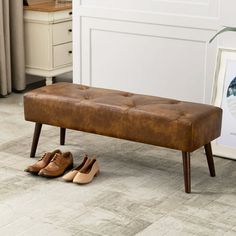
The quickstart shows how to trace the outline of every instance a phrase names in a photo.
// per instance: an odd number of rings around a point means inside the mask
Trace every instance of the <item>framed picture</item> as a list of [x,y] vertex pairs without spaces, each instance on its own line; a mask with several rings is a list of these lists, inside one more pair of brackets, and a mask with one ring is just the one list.
[[222,127],[221,136],[212,143],[213,155],[220,156],[236,160],[236,49],[229,49],[219,48],[218,51],[217,62],[215,74],[215,79],[214,83],[213,88],[212,104],[219,107],[223,108],[223,112]]

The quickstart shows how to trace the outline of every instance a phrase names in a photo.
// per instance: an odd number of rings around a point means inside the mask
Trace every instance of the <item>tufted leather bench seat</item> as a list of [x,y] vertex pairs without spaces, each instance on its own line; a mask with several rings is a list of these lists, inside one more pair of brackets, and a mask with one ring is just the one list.
[[96,88],[68,83],[59,83],[52,85],[43,87],[27,93],[24,97],[24,105],[25,119],[36,123],[31,152],[31,157],[35,156],[38,141],[42,124],[46,124],[61,127],[61,144],[64,144],[66,128],[135,141],[178,150],[182,151],[185,181],[185,191],[190,193],[190,153],[204,145],[205,149],[211,176],[215,176],[214,164],[212,154],[210,142],[219,136],[221,131],[221,125],[222,111],[220,108],[208,105],[180,101],[159,97],[135,94],[127,92],[106,89]]

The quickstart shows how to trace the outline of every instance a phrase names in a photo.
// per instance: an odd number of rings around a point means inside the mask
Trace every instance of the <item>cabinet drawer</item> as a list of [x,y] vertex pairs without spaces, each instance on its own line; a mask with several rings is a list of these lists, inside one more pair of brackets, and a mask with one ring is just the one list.
[[68,9],[70,10],[60,11],[54,12],[53,16],[53,20],[54,22],[68,20],[72,20],[72,9]]
[[63,43],[71,42],[72,40],[72,21],[66,21],[61,23],[53,24],[53,45],[55,45]]
[[58,67],[70,64],[72,63],[72,43],[68,43],[64,44],[56,46],[53,47],[53,63],[54,67]]

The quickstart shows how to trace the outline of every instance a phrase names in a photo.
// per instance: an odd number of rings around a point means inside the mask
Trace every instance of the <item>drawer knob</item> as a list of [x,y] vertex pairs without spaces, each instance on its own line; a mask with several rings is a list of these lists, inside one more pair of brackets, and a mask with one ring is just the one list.
[[72,32],[72,29],[67,30],[70,32]]
[[72,15],[72,12],[69,12],[69,15]]
[[67,52],[70,54],[72,54],[72,50],[71,50]]

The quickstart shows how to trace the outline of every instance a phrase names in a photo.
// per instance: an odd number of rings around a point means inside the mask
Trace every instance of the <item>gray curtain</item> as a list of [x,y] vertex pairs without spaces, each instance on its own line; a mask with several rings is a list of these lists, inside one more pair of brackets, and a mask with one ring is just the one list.
[[5,96],[13,91],[12,90],[20,91],[24,90],[26,85],[25,80],[25,66],[24,43],[24,36],[23,13],[23,2],[20,0],[0,0],[0,95]]

